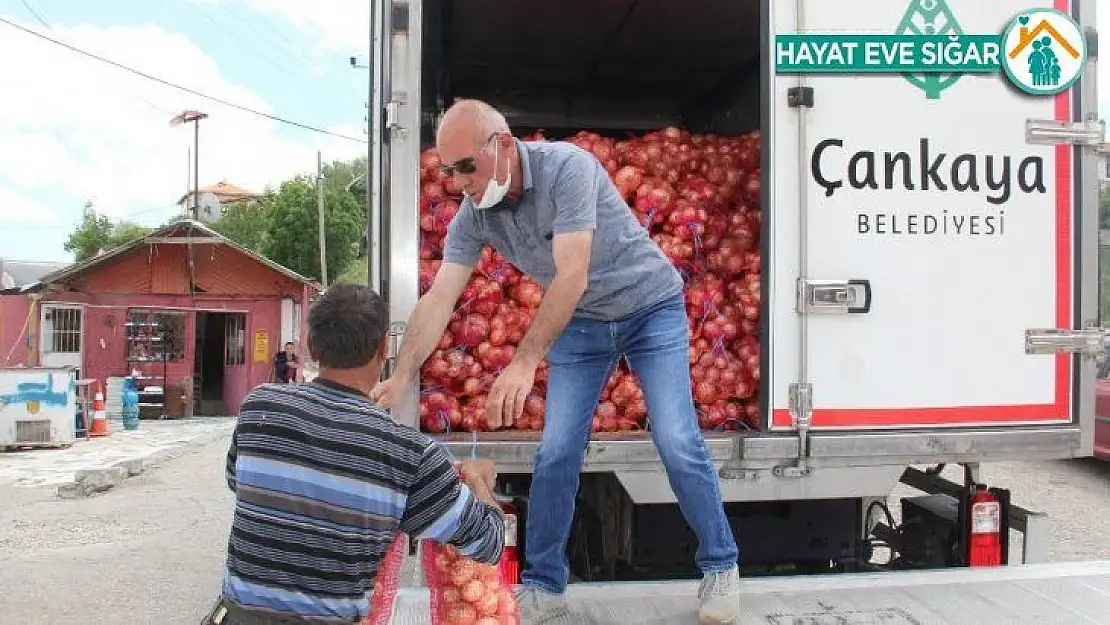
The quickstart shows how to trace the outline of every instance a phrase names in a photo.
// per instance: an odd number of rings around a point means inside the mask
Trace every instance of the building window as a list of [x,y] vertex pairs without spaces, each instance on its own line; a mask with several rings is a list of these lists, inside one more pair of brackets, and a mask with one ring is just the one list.
[[51,324],[50,353],[81,353],[82,312],[80,308],[66,308],[54,307],[48,310]]
[[126,327],[128,350],[128,360],[132,362],[143,362],[180,361],[185,359],[186,317],[184,312],[147,310],[143,309],[129,309]]
[[245,336],[246,314],[228,314],[225,318],[225,366],[236,366],[245,364]]

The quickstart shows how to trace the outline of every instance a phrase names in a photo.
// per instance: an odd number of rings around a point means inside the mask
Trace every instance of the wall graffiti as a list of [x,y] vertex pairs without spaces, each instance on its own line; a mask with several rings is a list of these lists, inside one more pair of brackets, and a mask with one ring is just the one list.
[[[60,390],[55,389],[55,373],[46,373],[42,381],[21,381],[16,383],[13,390],[5,389],[6,376],[0,376],[0,411],[11,405],[24,404],[30,414],[35,414],[44,406],[56,406],[64,408],[69,405],[73,386],[71,376],[59,376],[64,388]],[[20,372],[18,377],[26,379],[27,372]]]

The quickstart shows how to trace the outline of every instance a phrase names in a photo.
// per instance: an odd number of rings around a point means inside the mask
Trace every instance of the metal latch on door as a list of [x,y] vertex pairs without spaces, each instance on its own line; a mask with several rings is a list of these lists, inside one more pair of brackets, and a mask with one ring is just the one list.
[[1025,333],[1025,353],[1030,354],[1043,354],[1074,353],[1101,362],[1106,356],[1107,341],[1110,336],[1110,331],[1097,327],[1091,327],[1084,329],[1062,329],[1056,328],[1034,329],[1027,329]]
[[819,280],[798,281],[797,309],[805,313],[864,314],[871,310],[871,286],[869,280],[856,279],[845,281]]

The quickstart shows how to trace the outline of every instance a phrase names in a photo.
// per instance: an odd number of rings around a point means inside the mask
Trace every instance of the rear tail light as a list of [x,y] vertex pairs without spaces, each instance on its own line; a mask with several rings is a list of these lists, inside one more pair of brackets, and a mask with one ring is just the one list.
[[1000,566],[1002,562],[1002,505],[999,499],[982,485],[976,485],[970,497],[970,523],[968,564],[972,567],[987,567]]

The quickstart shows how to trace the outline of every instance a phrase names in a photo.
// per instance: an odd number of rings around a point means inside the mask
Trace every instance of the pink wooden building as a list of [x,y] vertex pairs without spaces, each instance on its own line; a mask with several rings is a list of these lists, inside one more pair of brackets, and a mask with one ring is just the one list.
[[105,380],[139,371],[141,387],[151,387],[142,396],[142,416],[234,415],[247,391],[270,378],[274,354],[288,341],[295,342],[301,362],[307,360],[303,327],[309,303],[320,285],[238,245],[198,222],[186,221],[170,225],[115,250],[44,276],[39,283],[0,295],[0,366],[35,365],[71,365],[79,368],[79,377]]

